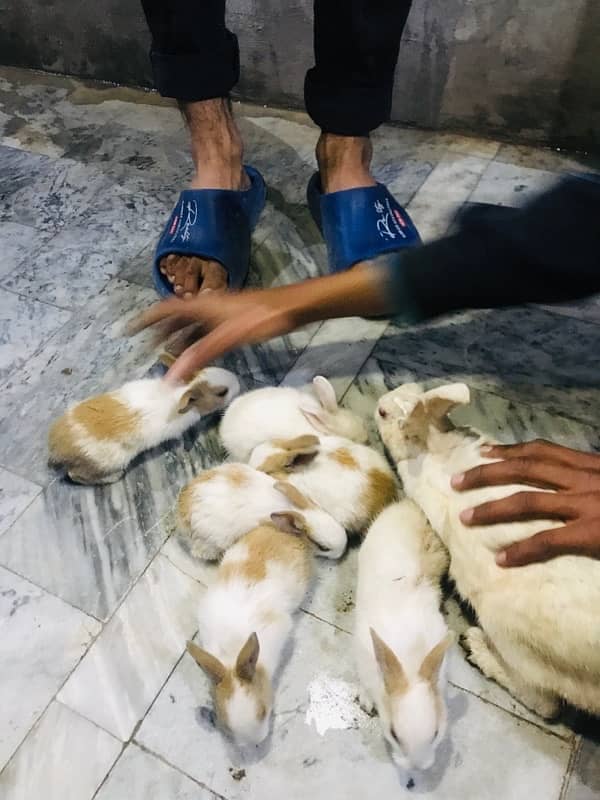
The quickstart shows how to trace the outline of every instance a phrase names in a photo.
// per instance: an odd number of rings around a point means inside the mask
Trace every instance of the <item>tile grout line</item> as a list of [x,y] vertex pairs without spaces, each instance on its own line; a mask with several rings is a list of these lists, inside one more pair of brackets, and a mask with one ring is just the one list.
[[523,723],[530,725],[546,735],[550,735],[559,740],[572,747],[574,740],[566,738],[558,733],[528,718],[524,717],[513,711],[504,707],[493,701],[478,694],[474,691],[449,680],[448,684],[454,688],[476,698],[487,705],[494,707],[515,719]]
[[573,742],[570,756],[564,775],[558,800],[567,800],[567,796],[570,786],[571,779],[578,761],[580,752],[582,745],[582,737],[577,736]]

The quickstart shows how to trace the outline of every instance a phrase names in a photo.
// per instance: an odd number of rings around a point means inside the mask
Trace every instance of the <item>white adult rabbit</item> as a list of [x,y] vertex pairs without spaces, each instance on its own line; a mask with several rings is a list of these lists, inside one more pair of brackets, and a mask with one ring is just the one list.
[[344,528],[331,516],[320,508],[291,484],[277,480],[266,474],[241,463],[227,463],[218,467],[204,471],[185,487],[179,495],[177,510],[181,537],[189,541],[191,555],[210,561],[219,558],[225,550],[275,512],[286,511],[293,515],[297,524],[316,545],[318,554],[330,558],[339,558],[346,549],[347,537]]
[[273,702],[273,676],[279,665],[283,648],[291,633],[293,622],[292,615],[300,605],[309,585],[313,561],[311,545],[296,524],[295,515],[285,512],[272,515],[272,523],[259,526],[244,536],[225,553],[215,579],[201,599],[199,613],[199,637],[202,647],[190,642],[187,649],[213,683],[216,714],[221,726],[232,735],[238,745],[260,744],[268,735]]
[[161,378],[147,378],[127,383],[117,390],[88,399],[69,408],[51,427],[49,434],[49,464],[65,468],[72,481],[84,484],[108,484],[120,479],[129,463],[139,454],[166,441],[179,437],[207,414],[224,409],[239,392],[239,382],[234,374],[224,369],[210,367],[200,371],[187,385],[174,385]]
[[[397,489],[396,478],[386,459],[372,448],[340,437],[328,436],[304,436],[299,439],[269,441],[260,445],[252,452],[249,463],[257,468],[292,484],[330,514],[349,532],[363,534],[368,526],[384,507],[397,499]],[[309,443],[312,437],[312,448]]]
[[383,441],[398,464],[405,491],[423,510],[450,553],[450,573],[461,596],[470,603],[477,615],[479,626],[468,629],[463,642],[473,663],[543,718],[557,715],[562,700],[594,714],[600,714],[600,562],[582,556],[561,556],[547,562],[516,568],[500,568],[494,559],[499,549],[560,523],[544,522],[522,522],[482,527],[465,527],[458,517],[462,510],[509,495],[526,487],[491,487],[460,493],[451,489],[451,476],[488,461],[480,455],[481,434],[453,427],[446,415],[453,407],[468,403],[471,395],[466,384],[454,384],[427,391],[411,383],[381,397],[375,415]]
[[390,746],[394,760],[403,768],[428,768],[433,764],[436,747],[444,736],[447,718],[445,696],[446,677],[444,656],[451,640],[440,607],[439,581],[448,566],[447,554],[422,513],[412,501],[404,500],[387,507],[372,524],[359,551],[355,631],[355,657],[361,685],[360,703],[366,711],[377,710],[383,733]]
[[267,387],[242,394],[228,409],[221,422],[220,435],[226,450],[235,461],[247,462],[251,452],[258,445],[269,440],[282,438],[289,439],[318,432],[339,435],[358,442],[364,442],[368,439],[364,422],[355,414],[338,406],[333,387],[323,376],[316,376],[312,383],[313,393],[290,387]]

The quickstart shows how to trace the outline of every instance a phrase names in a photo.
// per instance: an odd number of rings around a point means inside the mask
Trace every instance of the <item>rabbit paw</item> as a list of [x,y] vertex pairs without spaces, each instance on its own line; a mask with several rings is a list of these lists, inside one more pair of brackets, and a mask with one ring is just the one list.
[[377,710],[374,702],[366,690],[361,689],[357,698],[358,703],[360,707],[368,716],[373,717],[377,714]]

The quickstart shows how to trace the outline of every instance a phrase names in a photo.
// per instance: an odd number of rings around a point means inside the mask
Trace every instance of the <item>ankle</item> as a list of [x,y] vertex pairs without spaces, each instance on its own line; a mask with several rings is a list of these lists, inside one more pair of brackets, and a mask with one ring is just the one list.
[[192,157],[194,162],[196,173],[192,182],[192,188],[211,188],[242,189],[248,186],[248,178],[243,169],[243,142],[233,116],[229,100],[225,98],[183,104],[181,109],[190,131]]
[[372,146],[369,137],[359,137],[339,136],[327,133],[322,133],[317,143],[316,155],[324,193],[375,185],[375,181],[370,172],[370,167],[372,156]]

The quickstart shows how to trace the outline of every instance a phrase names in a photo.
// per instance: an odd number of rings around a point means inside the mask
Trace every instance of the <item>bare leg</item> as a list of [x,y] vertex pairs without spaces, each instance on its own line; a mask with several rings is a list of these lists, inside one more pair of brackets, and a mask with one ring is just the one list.
[[341,136],[323,132],[318,140],[316,151],[323,191],[327,193],[362,187],[372,186],[377,183],[372,176],[370,170],[372,155],[372,145],[368,136]]
[[[195,167],[195,174],[190,185],[193,189],[225,189],[242,190],[248,188],[249,180],[243,169],[243,146],[241,137],[234,119],[229,101],[226,97],[180,104],[190,132],[192,155]],[[173,285],[175,294],[186,299],[194,296],[200,291],[223,289],[227,287],[227,273],[219,262],[205,260],[194,256],[182,256],[173,254],[161,259],[160,270]]]

